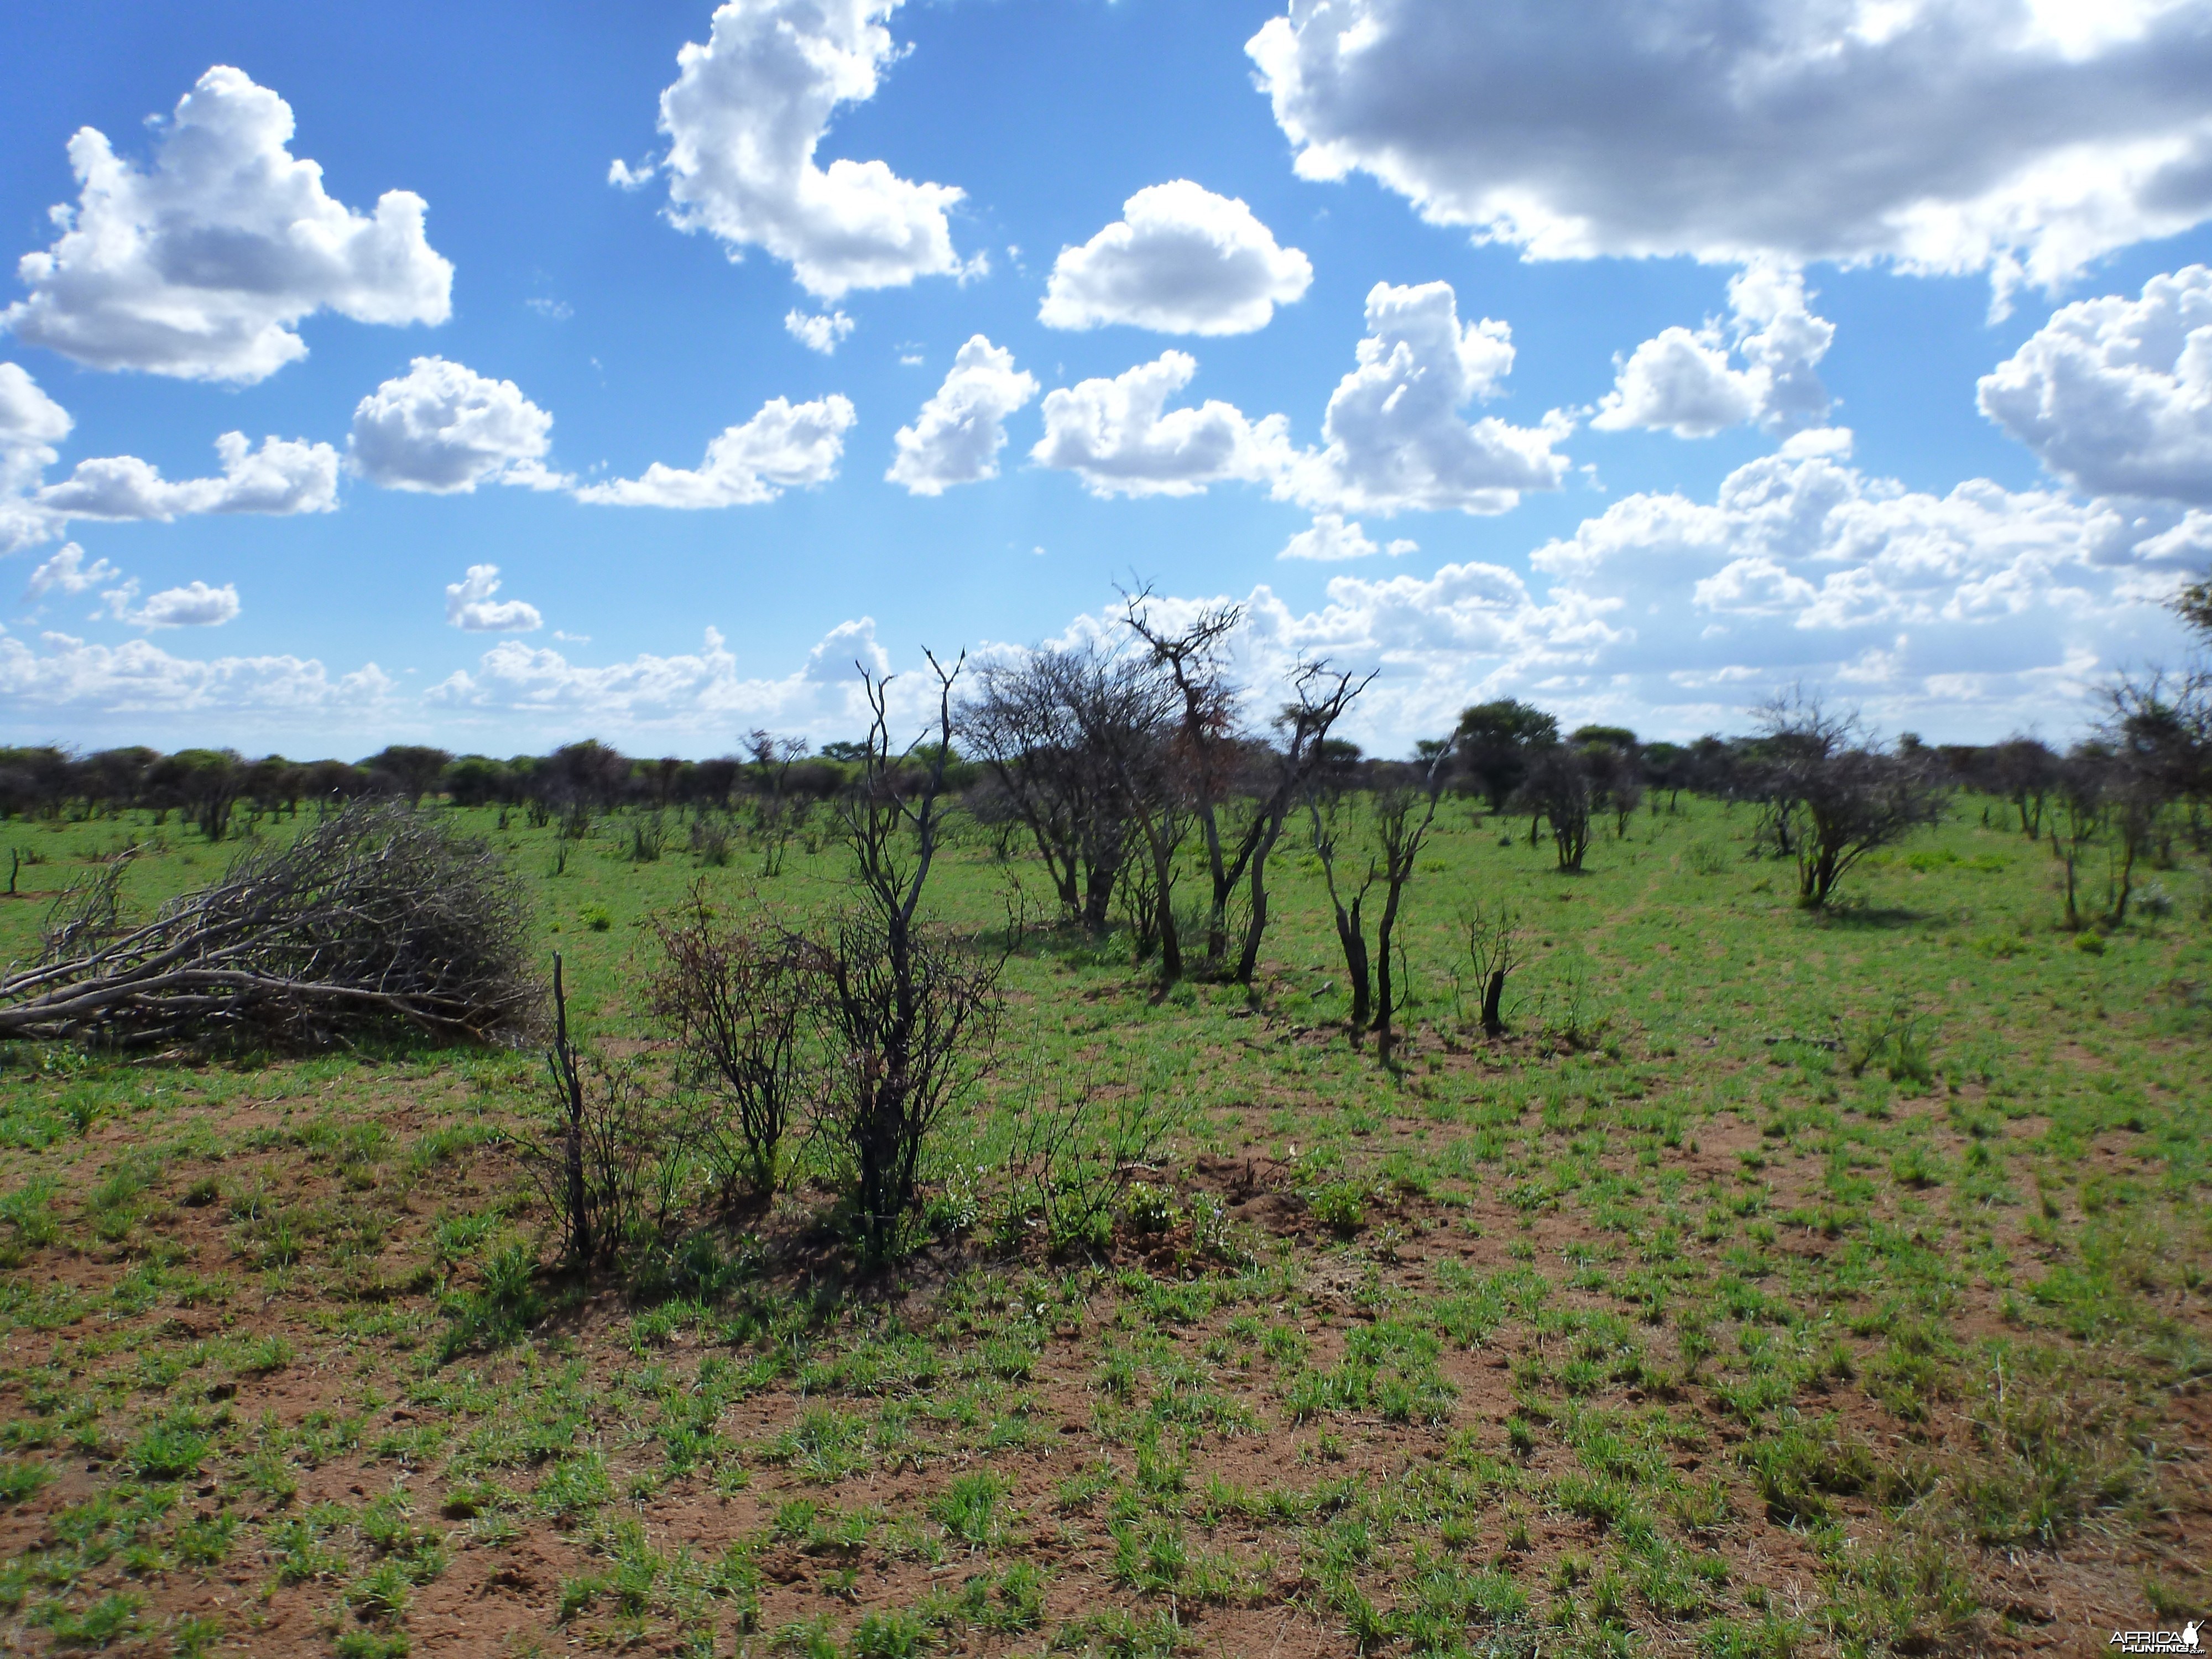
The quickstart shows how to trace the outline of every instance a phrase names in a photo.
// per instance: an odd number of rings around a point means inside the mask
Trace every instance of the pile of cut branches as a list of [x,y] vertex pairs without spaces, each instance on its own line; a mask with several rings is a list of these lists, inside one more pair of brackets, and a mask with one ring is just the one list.
[[123,1046],[167,1043],[319,1047],[394,1024],[479,1040],[528,1034],[538,1020],[544,989],[529,971],[529,909],[519,882],[489,844],[460,834],[440,816],[392,802],[351,805],[281,846],[265,842],[244,853],[213,885],[167,901],[151,921],[133,924],[121,915],[122,859],[57,902],[37,965],[0,978],[0,1037],[94,1039]]

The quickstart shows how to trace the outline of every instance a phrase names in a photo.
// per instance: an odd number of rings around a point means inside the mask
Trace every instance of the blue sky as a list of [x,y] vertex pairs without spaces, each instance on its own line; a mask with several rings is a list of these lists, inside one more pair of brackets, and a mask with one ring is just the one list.
[[13,9],[0,90],[0,229],[21,265],[0,295],[0,717],[6,738],[360,753],[396,738],[505,752],[593,734],[647,752],[720,753],[756,726],[826,739],[857,731],[852,662],[912,670],[923,646],[999,652],[1097,624],[1133,579],[1173,604],[1246,602],[1243,669],[1261,694],[1302,657],[1382,669],[1358,735],[1399,750],[1475,698],[1508,694],[1666,737],[1742,727],[1749,704],[1796,683],[1935,738],[2072,730],[2101,675],[2183,649],[2158,600],[2212,556],[2212,3],[1856,0],[1472,8],[1453,0],[1182,4],[1156,0],[734,0],[731,5],[150,8],[34,1]]

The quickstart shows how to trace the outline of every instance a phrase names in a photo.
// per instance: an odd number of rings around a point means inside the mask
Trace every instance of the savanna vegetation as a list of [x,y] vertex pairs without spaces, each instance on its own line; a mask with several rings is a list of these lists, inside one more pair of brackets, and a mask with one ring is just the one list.
[[0,757],[1,957],[0,1639],[14,1649],[169,1653],[1406,1654],[1788,1656],[2101,1650],[2106,1633],[2211,1608],[2212,884],[2203,695],[2192,681],[2124,686],[2082,746],[1878,744],[1839,711],[1790,700],[1746,738],[1674,747],[1493,702],[1404,763],[1368,759],[1336,734],[1366,683],[1315,664],[1254,699],[1226,676],[1231,612],[1165,623],[1137,597],[1125,641],[936,676],[916,745],[890,720],[824,756],[762,733],[726,762],[637,762],[592,744],[515,763],[392,750],[362,765],[17,750]]

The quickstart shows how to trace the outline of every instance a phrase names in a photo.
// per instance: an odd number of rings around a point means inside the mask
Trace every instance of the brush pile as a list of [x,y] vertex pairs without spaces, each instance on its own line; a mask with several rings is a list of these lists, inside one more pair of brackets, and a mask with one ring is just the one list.
[[439,814],[381,801],[349,805],[282,846],[264,842],[244,853],[214,885],[167,901],[150,921],[131,924],[120,913],[124,859],[56,902],[37,965],[0,977],[0,1037],[94,1040],[125,1047],[169,1044],[318,1048],[394,1026],[483,1041],[521,1037],[534,1031],[544,991],[529,971],[529,908],[519,881],[489,843],[461,835]]

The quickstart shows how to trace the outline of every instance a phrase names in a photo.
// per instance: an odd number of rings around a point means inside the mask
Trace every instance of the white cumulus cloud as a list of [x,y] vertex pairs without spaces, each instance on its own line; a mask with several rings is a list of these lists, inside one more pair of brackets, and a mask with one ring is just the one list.
[[2136,301],[2112,295],[2067,305],[1978,386],[1982,412],[2031,449],[2050,471],[2089,494],[2156,497],[2202,507],[2212,505],[2212,268],[2193,265],[2147,282]]
[[1340,513],[1317,514],[1309,529],[1294,533],[1277,556],[1281,559],[1336,562],[1370,556],[1384,550],[1395,558],[1418,550],[1418,544],[1407,539],[1393,539],[1385,549],[1366,536],[1359,522],[1347,522]]
[[838,344],[852,332],[855,325],[852,318],[840,309],[820,314],[809,314],[795,308],[787,312],[783,323],[787,332],[808,349],[825,356],[833,355]]
[[[1731,473],[1710,500],[1649,492],[1625,497],[1528,556],[1528,574],[1484,561],[1448,564],[1431,574],[1333,575],[1321,605],[1300,611],[1263,586],[1243,598],[1249,621],[1233,639],[1237,665],[1261,720],[1291,665],[1321,656],[1344,668],[1382,670],[1343,733],[1387,754],[1449,731],[1461,707],[1498,696],[1530,698],[1571,723],[1618,720],[1654,738],[1744,730],[1752,705],[1796,684],[1864,710],[1887,728],[1936,731],[1969,740],[2087,716],[2091,690],[2120,664],[2173,655],[2180,629],[2159,602],[2212,550],[2212,514],[2151,513],[1971,479],[1944,493],[1916,491],[1848,464],[1848,434],[1824,428]],[[1171,625],[1219,596],[1161,599],[1160,619]],[[1113,636],[1111,611],[1077,619],[1066,638]]]
[[129,625],[146,629],[220,626],[235,618],[240,609],[240,598],[233,584],[216,588],[198,579],[183,586],[163,590],[138,601],[139,583],[133,578],[102,594],[106,614]]
[[[135,717],[133,729],[143,730],[145,723],[237,712],[264,717],[313,718],[319,726],[334,716],[371,709],[390,699],[394,682],[372,662],[351,674],[333,677],[319,660],[283,655],[191,659],[173,655],[142,639],[108,647],[54,631],[42,635],[43,653],[14,636],[0,637],[0,696],[16,706],[86,715],[118,714]],[[202,723],[187,727],[204,740],[207,727]]]
[[0,324],[22,339],[95,367],[233,382],[258,382],[307,351],[295,325],[323,308],[368,324],[443,323],[449,315],[452,266],[426,242],[423,198],[404,189],[385,192],[371,216],[356,212],[326,194],[318,163],[292,155],[293,111],[280,96],[231,67],[208,70],[156,133],[149,167],[118,155],[103,133],[83,127],[70,140],[69,156],[82,190],[77,204],[54,210],[62,234],[49,249],[23,256],[18,272],[30,296],[0,313]]
[[[688,732],[726,743],[728,732],[757,726],[823,739],[849,737],[864,727],[868,716],[855,664],[879,676],[890,667],[866,616],[834,627],[793,671],[777,678],[745,672],[718,629],[707,628],[700,650],[645,653],[604,665],[577,662],[558,651],[504,640],[484,653],[474,670],[456,672],[425,693],[426,702],[443,717],[520,720],[566,732],[582,724],[609,732]],[[890,696],[894,719],[913,732],[921,731],[933,710],[923,676],[900,675]]]
[[1559,489],[1569,461],[1553,449],[1572,429],[1570,417],[1553,410],[1535,428],[1516,427],[1492,416],[1468,422],[1459,412],[1470,402],[1495,397],[1515,358],[1508,325],[1487,319],[1461,325],[1453,288],[1439,282],[1408,288],[1377,283],[1365,301],[1368,334],[1357,347],[1357,367],[1342,379],[1329,400],[1323,424],[1324,449],[1303,457],[1277,491],[1317,510],[1396,512],[1411,508],[1498,514],[1516,506],[1522,491]]
[[2205,0],[2155,0],[2096,9],[2034,0],[1608,0],[1578,7],[1480,6],[1455,0],[1296,0],[1247,44],[1303,177],[1334,179],[1358,169],[1409,199],[1425,217],[1547,258],[1687,254],[1708,261],[1891,259],[1907,270],[1993,272],[2002,291],[2023,276],[2045,285],[2061,282],[2108,250],[2185,230],[2212,215],[2212,34]]
[[58,459],[54,446],[69,434],[74,423],[66,411],[38,386],[31,375],[13,362],[0,363],[0,556],[45,540],[52,533],[52,520],[24,500],[25,493],[38,484],[45,469]]
[[1003,422],[1036,395],[1039,384],[1031,374],[1016,369],[1012,353],[977,333],[961,347],[940,388],[924,404],[914,425],[899,428],[895,436],[896,459],[885,477],[916,495],[938,495],[949,486],[996,477],[999,455],[1006,441]]
[[[678,53],[679,76],[661,94],[659,125],[670,144],[659,166],[668,173],[672,221],[684,230],[704,229],[727,245],[733,257],[754,246],[789,264],[801,286],[832,301],[852,289],[906,285],[920,276],[965,273],[953,249],[946,210],[963,198],[959,188],[902,179],[884,161],[836,159],[822,167],[815,156],[836,107],[872,99],[896,48],[885,23],[897,0],[729,0],[714,13],[708,42],[687,44]],[[623,188],[635,188],[650,172],[616,162],[609,179]]]
[[834,393],[825,398],[793,405],[782,397],[769,400],[750,421],[729,428],[709,442],[702,465],[696,470],[678,469],[654,461],[640,477],[584,487],[575,492],[578,499],[590,503],[704,509],[774,501],[785,489],[815,487],[834,477],[843,448],[843,434],[854,422],[851,401]]
[[498,565],[482,563],[470,566],[463,580],[446,586],[446,610],[448,624],[470,632],[532,632],[542,627],[543,618],[536,606],[520,599],[495,600],[493,597],[501,586]]
[[1222,198],[1185,179],[1141,189],[1126,201],[1123,219],[1103,228],[1083,246],[1062,250],[1050,276],[1039,319],[1050,327],[1079,330],[1119,323],[1167,333],[1224,335],[1254,331],[1271,321],[1274,307],[1300,300],[1311,283],[1313,267],[1302,251],[1281,246],[1242,199]]
[[[1591,423],[1599,429],[1662,428],[1685,438],[1705,438],[1732,426],[1756,421],[1776,431],[1791,431],[1817,424],[1826,417],[1831,401],[1814,369],[1833,341],[1833,325],[1809,312],[1801,271],[1762,261],[1739,273],[1728,285],[1732,314],[1726,333],[1716,324],[1697,331],[1674,325],[1638,345],[1624,364]],[[1730,347],[1745,367],[1731,366]]]
[[1183,352],[1170,350],[1111,380],[1093,379],[1047,393],[1042,406],[1045,433],[1030,453],[1042,466],[1075,471],[1095,495],[1192,495],[1223,480],[1266,481],[1279,477],[1291,460],[1286,420],[1275,415],[1253,423],[1230,404],[1218,400],[1169,411],[1165,403],[1194,379],[1197,362]]
[[0,363],[0,492],[15,493],[37,482],[45,469],[58,459],[56,445],[72,430],[73,421],[65,410],[43,391],[28,373],[13,362]]
[[104,558],[96,558],[88,565],[84,562],[84,549],[72,541],[33,568],[27,583],[25,598],[34,601],[52,591],[72,596],[89,591],[103,582],[119,580],[122,573]]
[[540,489],[563,488],[569,481],[544,466],[553,417],[526,398],[514,382],[491,379],[438,356],[413,358],[408,374],[386,380],[356,405],[349,442],[349,462],[358,473],[385,488],[440,494],[471,492],[481,483],[494,483]]
[[75,518],[109,520],[169,520],[181,515],[239,514],[289,514],[336,510],[338,455],[331,445],[268,437],[255,449],[240,432],[230,432],[220,436],[215,444],[224,471],[221,476],[176,481],[165,480],[157,467],[137,457],[121,456],[81,460],[68,478],[38,489],[30,499],[56,521]]

